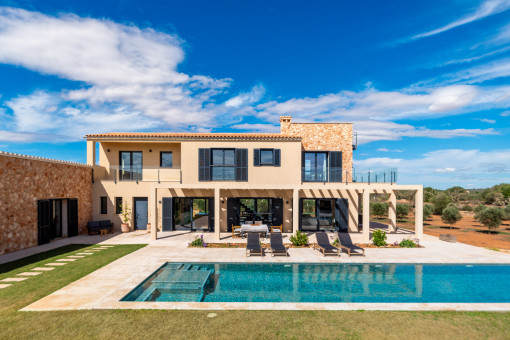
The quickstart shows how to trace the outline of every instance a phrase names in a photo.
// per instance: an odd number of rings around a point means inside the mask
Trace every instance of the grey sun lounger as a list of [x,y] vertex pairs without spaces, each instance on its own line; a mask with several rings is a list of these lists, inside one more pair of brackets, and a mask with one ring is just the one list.
[[329,254],[337,255],[340,256],[340,252],[339,248],[332,246],[329,241],[328,235],[324,232],[317,232],[319,233],[316,233],[317,244],[313,247],[316,249],[320,250],[323,254],[325,256]]
[[272,256],[277,255],[283,255],[288,256],[288,252],[286,247],[283,245],[283,241],[282,234],[280,233],[275,233],[270,235],[270,244],[271,252]]
[[365,256],[365,253],[364,248],[354,245],[344,245],[341,243],[341,239],[339,234],[337,234],[339,244],[339,248],[347,252],[347,253],[350,257],[352,254]]
[[263,252],[262,248],[260,244],[260,235],[257,233],[248,233],[247,235],[246,256],[253,254],[253,253],[258,254],[261,256],[263,255]]

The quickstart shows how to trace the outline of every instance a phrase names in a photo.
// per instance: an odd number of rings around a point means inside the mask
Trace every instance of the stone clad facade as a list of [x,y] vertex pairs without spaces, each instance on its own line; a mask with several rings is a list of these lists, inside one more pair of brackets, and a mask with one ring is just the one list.
[[86,233],[86,223],[92,219],[92,167],[76,163],[57,161],[46,159],[0,152],[0,255],[38,245],[38,223],[37,201],[43,199],[58,199],[73,198],[78,199],[78,233]]

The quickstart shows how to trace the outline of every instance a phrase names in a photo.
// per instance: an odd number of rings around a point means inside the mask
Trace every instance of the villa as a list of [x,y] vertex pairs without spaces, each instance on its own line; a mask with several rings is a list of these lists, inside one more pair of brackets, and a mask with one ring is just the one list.
[[423,187],[419,185],[396,185],[397,175],[396,169],[358,174],[353,167],[353,152],[358,145],[351,123],[293,123],[291,116],[281,116],[279,133],[108,133],[87,135],[87,164],[93,167],[92,202],[92,220],[111,220],[120,231],[122,206],[128,206],[132,211],[131,225],[134,230],[145,230],[150,223],[153,241],[159,232],[182,230],[214,233],[218,240],[222,233],[231,233],[233,227],[257,221],[268,226],[282,226],[285,233],[294,233],[299,230],[308,232],[333,230],[362,235],[363,242],[368,243],[370,238],[369,209],[360,208],[370,204],[370,194],[379,193],[389,194],[389,233],[396,232],[396,190],[409,190],[415,192],[415,237],[421,240],[423,236],[422,209],[423,205]]

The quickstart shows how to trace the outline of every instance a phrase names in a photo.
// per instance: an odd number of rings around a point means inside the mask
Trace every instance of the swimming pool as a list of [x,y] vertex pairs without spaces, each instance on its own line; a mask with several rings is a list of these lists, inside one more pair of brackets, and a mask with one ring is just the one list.
[[477,265],[413,264],[337,264],[315,263],[193,263],[166,263],[125,296],[121,301],[224,302],[316,302],[418,303],[510,303],[510,265]]

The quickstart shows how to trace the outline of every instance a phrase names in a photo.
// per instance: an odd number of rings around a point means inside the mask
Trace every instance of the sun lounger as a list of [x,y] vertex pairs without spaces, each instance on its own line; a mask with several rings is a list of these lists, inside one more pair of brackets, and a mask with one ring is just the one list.
[[339,234],[338,233],[338,238],[339,248],[347,252],[350,257],[352,254],[365,256],[364,248],[354,245],[344,245],[341,243],[341,239]]
[[246,256],[253,254],[253,253],[258,254],[262,256],[263,254],[262,248],[260,244],[260,235],[257,233],[249,233],[248,232],[247,237]]
[[286,247],[283,244],[282,234],[280,233],[275,233],[270,235],[270,244],[271,252],[272,256],[279,254],[279,255],[283,255],[288,256],[288,252]]
[[328,235],[324,232],[317,232],[319,233],[316,233],[317,244],[313,247],[316,249],[320,250],[323,254],[325,256],[329,254],[337,255],[340,256],[340,250],[336,247],[332,246],[329,241]]

